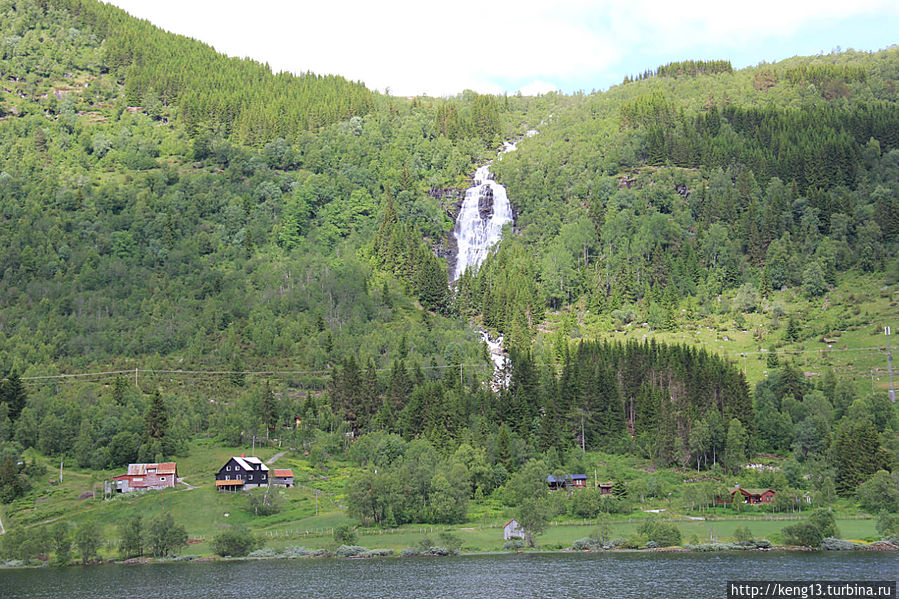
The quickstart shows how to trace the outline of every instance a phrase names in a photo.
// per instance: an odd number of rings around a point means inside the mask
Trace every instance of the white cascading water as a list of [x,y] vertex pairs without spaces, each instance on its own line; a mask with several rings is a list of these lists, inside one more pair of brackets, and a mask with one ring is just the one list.
[[[512,211],[505,187],[493,181],[489,163],[478,168],[475,173],[472,186],[465,193],[454,231],[454,235],[457,241],[457,256],[452,281],[456,281],[469,267],[477,268],[486,258],[491,248],[501,240],[503,226],[512,222]],[[515,150],[515,143],[506,142],[500,154]]]
[[[453,283],[469,268],[477,269],[486,258],[489,252],[502,238],[502,230],[505,225],[513,222],[512,210],[505,187],[493,181],[489,163],[478,168],[473,178],[473,185],[467,190],[458,215],[454,233],[457,243],[457,257],[452,279]],[[493,340],[487,331],[481,331],[481,335],[488,348],[494,365],[493,390],[508,386],[509,379],[505,369],[508,360],[503,351],[503,335]],[[512,142],[504,142],[504,146],[496,159],[501,159],[503,154],[517,149],[517,144]],[[524,135],[529,137],[536,134],[537,130],[529,130]]]

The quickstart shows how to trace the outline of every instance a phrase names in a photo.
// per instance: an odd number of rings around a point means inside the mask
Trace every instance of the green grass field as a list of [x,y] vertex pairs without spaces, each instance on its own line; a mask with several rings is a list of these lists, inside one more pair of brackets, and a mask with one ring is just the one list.
[[[246,493],[219,493],[214,487],[214,474],[229,456],[250,452],[236,448],[215,447],[208,439],[193,442],[190,456],[178,460],[180,476],[194,488],[181,485],[173,490],[114,495],[104,500],[102,494],[103,482],[116,473],[63,469],[63,483],[48,484],[51,478],[58,479],[58,470],[48,469],[45,482],[39,483],[27,497],[7,505],[2,516],[6,528],[43,526],[62,518],[76,525],[88,521],[98,524],[107,542],[101,552],[106,558],[116,558],[117,525],[139,513],[147,521],[165,511],[188,530],[190,544],[183,553],[194,555],[211,555],[210,540],[219,532],[234,524],[247,526],[270,547],[303,546],[311,549],[336,548],[332,529],[343,524],[353,524],[342,504],[343,485],[350,470],[349,464],[331,463],[327,471],[314,470],[307,460],[289,453],[279,459],[276,466],[293,468],[297,487],[279,490],[283,508],[278,514],[262,517],[250,513]],[[469,505],[470,522],[458,526],[408,525],[395,530],[357,529],[358,544],[370,548],[401,549],[419,544],[424,535],[439,545],[441,532],[449,531],[461,539],[463,551],[494,551],[503,549],[502,526],[511,516],[510,510],[492,497],[481,503]],[[716,540],[731,541],[737,526],[747,526],[755,537],[779,541],[778,531],[795,520],[771,519],[770,515],[747,512],[736,516],[723,507],[712,511],[709,520],[690,520],[670,504],[662,517],[673,518],[682,534],[683,542]],[[571,546],[574,541],[589,535],[595,526],[593,521],[555,523],[537,538],[538,549],[559,549]],[[872,539],[876,536],[873,519],[858,519],[850,506],[842,506],[837,518],[842,537],[852,539]],[[622,539],[635,532],[640,521],[651,516],[636,510],[632,515],[612,518],[612,536]],[[604,476],[633,470],[641,466],[634,457],[594,455],[606,464],[600,468]],[[671,485],[679,483],[684,475],[669,469],[656,473]],[[267,446],[256,451],[258,456],[267,460],[280,450]],[[87,491],[95,491],[95,497],[85,497]]]

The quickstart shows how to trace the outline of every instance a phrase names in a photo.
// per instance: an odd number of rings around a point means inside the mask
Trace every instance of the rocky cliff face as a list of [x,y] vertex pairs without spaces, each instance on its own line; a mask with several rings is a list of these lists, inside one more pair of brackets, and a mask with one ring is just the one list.
[[494,193],[492,187],[484,187],[479,196],[478,205],[479,215],[482,220],[489,220],[493,214],[494,202]]

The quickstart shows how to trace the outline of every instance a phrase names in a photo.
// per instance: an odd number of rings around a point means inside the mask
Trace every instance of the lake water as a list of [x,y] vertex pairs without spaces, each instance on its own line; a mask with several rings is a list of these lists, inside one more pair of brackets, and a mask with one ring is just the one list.
[[895,580],[899,574],[899,553],[852,552],[810,553],[761,552],[725,552],[710,554],[641,553],[476,555],[450,558],[356,559],[310,559],[157,564],[144,566],[107,565],[103,566],[0,571],[0,595],[3,599],[28,598],[96,599],[100,597],[167,598],[302,598],[313,597],[332,598],[564,598],[587,597],[643,598],[725,598],[725,580]]

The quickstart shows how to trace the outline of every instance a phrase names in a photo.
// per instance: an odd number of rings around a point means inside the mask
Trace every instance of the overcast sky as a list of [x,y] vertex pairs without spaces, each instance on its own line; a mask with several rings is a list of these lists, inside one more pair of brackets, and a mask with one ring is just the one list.
[[469,88],[483,93],[600,90],[620,82],[625,77],[672,61],[688,59],[730,59],[736,68],[835,49],[879,50],[899,42],[899,3],[895,0],[758,0],[736,3],[720,0],[630,0],[625,2],[605,0],[457,0],[433,1],[258,0],[116,0],[112,3],[167,30],[196,38],[231,56],[249,57],[267,63],[276,71],[331,73],[364,82],[368,87],[398,95],[452,95]]

